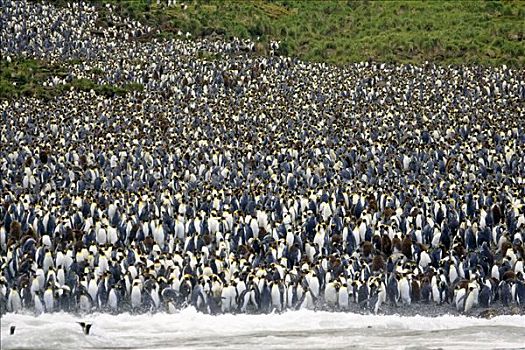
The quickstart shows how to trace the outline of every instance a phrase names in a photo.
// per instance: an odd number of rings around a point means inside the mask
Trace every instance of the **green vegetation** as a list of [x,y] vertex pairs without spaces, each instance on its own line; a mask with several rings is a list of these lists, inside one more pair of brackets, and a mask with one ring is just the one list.
[[341,64],[369,59],[384,62],[419,63],[429,61],[446,64],[471,64],[524,66],[525,62],[524,30],[525,12],[525,1],[367,1],[259,0],[247,1],[225,0],[186,0],[187,7],[184,11],[180,5],[182,0],[174,7],[157,6],[156,0],[117,1],[110,0],[117,8],[121,15],[133,17],[145,23],[160,29],[163,35],[170,35],[179,31],[191,33],[195,37],[217,34],[232,37],[259,39],[263,43],[273,40],[282,40],[281,53],[298,57],[310,61],[320,61]]
[[[178,5],[170,8],[157,4],[155,0],[103,0],[95,1],[101,15],[98,24],[102,26],[119,25],[110,21],[104,3],[113,3],[121,16],[128,16],[159,29],[162,36],[175,36],[179,31],[191,33],[194,38],[216,35],[227,37],[251,38],[256,41],[259,53],[265,54],[269,40],[281,40],[280,53],[300,58],[304,60],[340,64],[368,60],[383,62],[418,63],[429,61],[444,64],[456,64],[509,65],[523,67],[525,63],[525,24],[525,1],[374,1],[254,0],[250,1],[224,0],[186,0],[187,8],[181,9],[182,0],[178,0]],[[101,85],[87,79],[73,80],[64,85],[49,87],[42,85],[52,77],[66,78],[69,72],[66,68],[41,61],[17,58],[12,63],[0,60],[0,98],[23,96],[34,96],[50,98],[69,89],[89,91],[111,96],[144,89],[139,83],[122,86]],[[221,55],[203,52],[198,57],[210,60],[221,59]],[[103,75],[103,70],[95,69],[95,76]]]
[[31,96],[48,99],[71,89],[78,91],[94,91],[98,94],[102,94],[107,96],[122,95],[132,91],[143,91],[143,86],[139,84],[128,84],[121,87],[107,84],[99,84],[87,79],[68,79],[69,83],[52,86],[44,86],[44,84],[54,77],[62,79],[66,79],[68,76],[67,70],[63,67],[56,65],[52,65],[44,61],[25,59],[16,59],[10,62],[4,60],[0,61],[0,99],[24,96]]
[[61,76],[65,73],[59,67],[48,65],[40,61],[24,59],[19,59],[12,62],[8,62],[4,60],[0,61],[0,98],[4,98],[22,96],[47,96],[51,90],[43,86],[43,83],[53,76]]

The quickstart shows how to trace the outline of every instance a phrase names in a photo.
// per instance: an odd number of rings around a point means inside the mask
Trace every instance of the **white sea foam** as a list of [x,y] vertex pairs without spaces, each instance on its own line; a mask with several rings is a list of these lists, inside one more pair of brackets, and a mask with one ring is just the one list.
[[[407,317],[362,315],[345,313],[299,311],[268,315],[227,315],[211,316],[198,313],[192,309],[186,309],[177,314],[130,315],[126,314],[115,315],[95,314],[82,317],[63,313],[47,314],[37,317],[21,314],[8,314],[1,318],[1,349],[58,349],[129,348],[135,349],[150,348],[215,348],[244,349],[249,348],[282,349],[295,348],[307,349],[322,348],[437,348],[463,349],[468,346],[478,349],[509,348],[525,348],[525,316],[500,316],[490,319],[483,319],[455,316],[426,317],[422,316]],[[77,321],[85,321],[93,324],[90,336],[84,335]],[[15,336],[8,336],[11,324],[16,326]]]

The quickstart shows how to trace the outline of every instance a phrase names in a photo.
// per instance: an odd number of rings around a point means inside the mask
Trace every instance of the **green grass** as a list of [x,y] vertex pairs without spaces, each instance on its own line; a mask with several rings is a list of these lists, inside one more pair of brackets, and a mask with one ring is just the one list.
[[125,1],[109,0],[118,6],[118,11],[124,16],[130,16],[160,29],[163,35],[170,35],[178,31],[189,32],[195,37],[207,36],[214,33],[230,37],[258,39],[263,43],[273,40],[282,40],[281,53],[310,61],[319,61],[340,64],[366,60],[385,62],[418,63],[429,61],[445,64],[470,64],[523,66],[525,62],[524,28],[525,18],[525,1],[345,1],[255,0],[251,1],[229,0],[187,0],[188,7],[184,12],[179,6],[170,8],[158,7],[155,0],[149,6],[147,0]]
[[87,79],[73,79],[66,84],[50,87],[43,84],[56,76],[63,79],[68,76],[67,69],[61,66],[53,65],[41,60],[23,59],[16,59],[9,63],[4,60],[0,61],[0,99],[6,99],[27,96],[49,99],[71,89],[78,91],[93,91],[98,94],[102,94],[106,96],[123,95],[131,91],[143,91],[143,86],[135,83],[125,85],[121,87],[107,84],[99,84]]
[[[228,38],[235,37],[256,39],[259,53],[264,54],[267,50],[267,43],[271,40],[281,40],[280,53],[300,58],[307,61],[341,64],[369,60],[381,62],[418,63],[429,61],[441,64],[468,64],[525,66],[525,1],[379,1],[247,0],[185,0],[189,8],[182,10],[180,6],[168,8],[156,5],[156,0],[136,0],[130,1],[102,0],[96,2],[101,16],[98,24],[104,26],[116,25],[108,20],[104,4],[109,2],[115,4],[120,15],[132,17],[160,30],[162,36],[174,36],[179,31],[191,33],[194,38],[218,35]],[[120,87],[100,84],[84,79],[71,81],[67,84],[54,87],[44,87],[43,82],[54,76],[66,77],[68,71],[65,66],[51,65],[43,61],[16,58],[12,63],[0,60],[0,99],[22,96],[33,96],[51,98],[69,89],[84,91],[93,90],[97,93],[111,96],[144,89],[141,85],[133,84]],[[220,55],[202,52],[199,57],[211,60],[221,59]],[[100,69],[95,74],[104,74]]]

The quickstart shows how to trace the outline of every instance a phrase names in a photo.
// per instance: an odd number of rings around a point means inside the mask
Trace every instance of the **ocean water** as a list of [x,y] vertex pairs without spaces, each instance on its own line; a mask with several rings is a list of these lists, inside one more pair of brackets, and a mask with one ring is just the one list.
[[[199,313],[192,309],[187,309],[175,314],[119,315],[97,314],[80,317],[75,315],[59,313],[38,316],[19,314],[7,314],[1,318],[1,349],[110,349],[213,349],[217,348],[232,349],[435,349],[525,349],[525,316],[498,316],[491,319],[470,318],[463,316],[444,316],[434,317],[414,316],[410,317],[362,315],[357,314],[305,311],[297,311],[266,315],[226,315],[212,316]],[[77,321],[85,321],[93,324],[90,336],[84,335]],[[16,324],[16,333],[10,337],[8,328]]]

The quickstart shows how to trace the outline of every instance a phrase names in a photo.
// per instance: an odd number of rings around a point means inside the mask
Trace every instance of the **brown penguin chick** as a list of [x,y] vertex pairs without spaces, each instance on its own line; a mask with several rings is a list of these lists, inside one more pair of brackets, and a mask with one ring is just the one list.
[[330,255],[329,258],[330,265],[334,266],[332,265],[334,265],[336,260],[337,260],[337,256],[333,255]]
[[381,249],[383,253],[387,256],[390,256],[392,253],[392,241],[388,235],[387,234],[383,234],[381,238]]
[[514,250],[517,254],[518,256],[523,257],[525,258],[525,249],[523,245],[524,244],[517,245],[516,243],[513,248],[514,248]]
[[28,274],[25,274],[21,276],[17,282],[18,286],[22,288],[27,288],[30,284],[30,282]]
[[74,229],[72,233],[73,233],[73,240],[75,242],[82,241],[83,233],[82,231],[78,229]]
[[82,239],[78,240],[77,240],[74,245],[74,249],[76,252],[80,252],[85,246],[82,240]]
[[372,212],[376,212],[378,208],[377,202],[374,196],[370,195],[369,195],[367,199],[368,203],[368,207]]
[[411,296],[412,302],[419,302],[421,299],[421,293],[420,282],[414,279],[413,279],[411,283],[412,294]]
[[383,256],[379,254],[377,254],[373,257],[372,262],[372,272],[381,271],[385,269],[385,262]]
[[87,154],[81,154],[79,157],[79,166],[84,170],[86,170],[88,165],[88,159],[86,155]]
[[512,248],[512,244],[510,242],[506,241],[504,241],[501,246],[501,254],[504,258],[506,256],[507,252],[507,250]]
[[39,158],[41,163],[46,164],[48,161],[48,151],[44,149],[42,149],[39,153]]
[[502,279],[504,281],[515,280],[516,278],[516,273],[512,270],[508,270],[503,274]]
[[382,251],[382,241],[381,236],[377,235],[374,235],[372,238],[372,242],[374,247],[376,251]]
[[417,242],[419,243],[415,243],[418,247],[421,252],[423,251],[427,252],[428,251],[428,247],[424,244]]
[[332,270],[335,276],[339,276],[342,271],[341,261],[339,258],[335,258],[335,259],[331,264]]
[[465,256],[465,249],[462,242],[459,242],[454,245],[453,249],[457,256],[461,258]]
[[307,258],[306,254],[304,254],[301,256],[301,260],[300,260],[298,265],[301,266],[303,266],[305,264],[309,264],[308,258]]
[[392,241],[392,245],[394,249],[398,250],[396,251],[401,251],[401,238],[400,240],[399,236],[395,235]]
[[74,239],[74,234],[73,230],[69,227],[67,227],[65,231],[64,236],[62,238],[63,241],[66,242],[72,242]]
[[498,204],[495,204],[492,208],[492,212],[494,225],[498,225],[499,224],[502,217],[501,212],[501,211]]
[[239,253],[243,258],[248,259],[253,252],[254,254],[254,249],[249,245],[241,245],[240,248],[242,247],[242,253],[243,254]]
[[421,281],[420,294],[422,298],[424,297],[425,299],[422,301],[425,302],[431,301],[430,300],[426,298],[430,298],[432,297],[429,295],[426,296],[421,293],[421,290],[431,290],[430,283],[430,278],[426,276],[421,279]]
[[18,241],[22,235],[21,224],[17,221],[12,221],[10,225],[9,236],[15,240]]
[[26,232],[26,235],[28,235],[32,237],[36,240],[37,240],[41,237],[40,236],[33,228],[34,227],[29,226]]
[[394,208],[388,207],[384,209],[383,214],[385,220],[391,219],[390,218],[395,212]]
[[362,247],[361,247],[363,254],[364,257],[369,257],[373,250],[373,246],[371,242],[369,241],[365,241],[362,243]]
[[469,281],[467,280],[460,280],[457,284],[457,285],[459,288],[460,289],[468,289],[469,283]]
[[207,245],[211,244],[212,240],[212,238],[210,234],[206,234],[204,235],[203,236],[203,240],[205,245]]
[[447,162],[446,165],[446,172],[449,173],[452,169],[456,161],[457,160],[453,157],[450,157]]
[[238,246],[237,251],[237,255],[243,257],[247,254],[248,254],[248,250],[246,245],[241,244],[241,245]]
[[155,243],[154,239],[150,236],[148,236],[144,238],[143,243],[148,252],[150,252],[152,250],[153,246]]
[[412,260],[412,241],[410,235],[406,234],[401,243],[401,252],[408,258],[406,259]]

